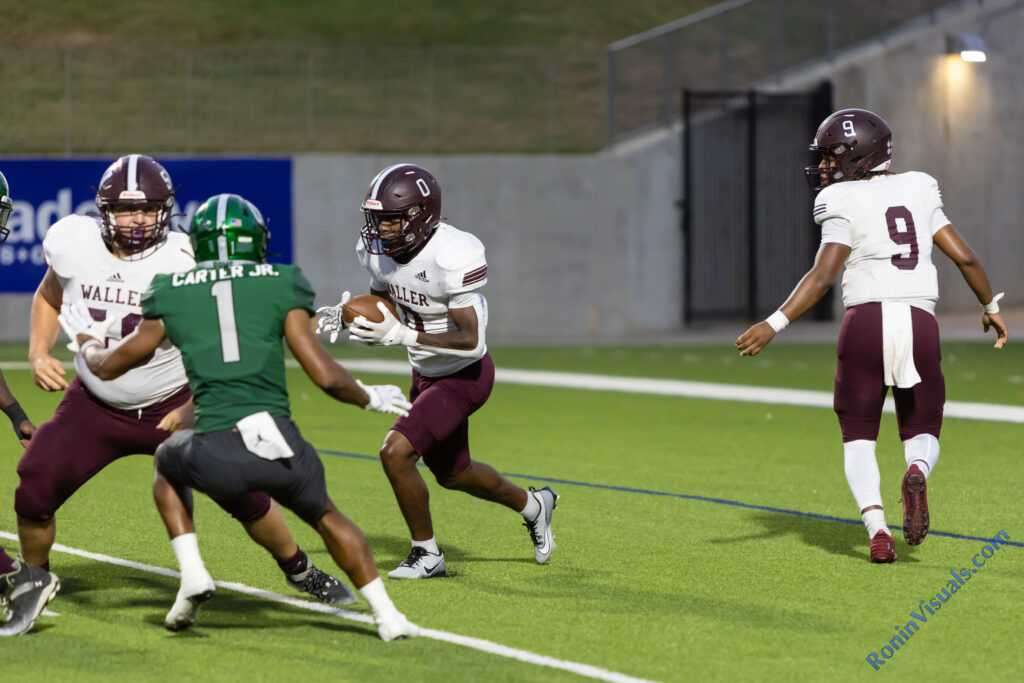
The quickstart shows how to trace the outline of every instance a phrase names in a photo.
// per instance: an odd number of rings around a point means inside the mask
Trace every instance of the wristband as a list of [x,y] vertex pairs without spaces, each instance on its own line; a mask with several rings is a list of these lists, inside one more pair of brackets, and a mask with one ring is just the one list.
[[790,322],[788,318],[781,310],[778,310],[766,318],[765,322],[771,326],[776,333],[780,332],[788,326]]
[[999,313],[999,309],[998,302],[1004,297],[1005,293],[1003,292],[995,295],[991,301],[987,304],[983,304],[982,308],[985,314],[995,314]]
[[27,438],[27,436],[22,435],[20,428],[21,423],[29,419],[27,415],[18,402],[15,401],[3,409],[4,413],[9,417],[16,432],[19,436],[19,438]]
[[96,346],[103,347],[103,342],[100,341],[94,338],[87,339],[87,341],[80,345],[79,350],[80,353],[84,354],[87,348],[89,348],[94,345]]

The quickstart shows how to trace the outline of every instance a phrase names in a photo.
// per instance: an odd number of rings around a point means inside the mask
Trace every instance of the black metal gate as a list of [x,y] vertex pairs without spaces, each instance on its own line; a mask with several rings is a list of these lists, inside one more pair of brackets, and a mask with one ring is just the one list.
[[[811,218],[814,194],[805,181],[803,167],[817,162],[807,148],[819,123],[831,112],[831,86],[826,83],[813,92],[779,94],[750,91],[683,91],[683,180],[682,223],[684,239],[684,322],[705,318],[759,319],[773,312],[811,265],[820,241],[820,231]],[[812,312],[816,319],[831,318],[831,293]]]

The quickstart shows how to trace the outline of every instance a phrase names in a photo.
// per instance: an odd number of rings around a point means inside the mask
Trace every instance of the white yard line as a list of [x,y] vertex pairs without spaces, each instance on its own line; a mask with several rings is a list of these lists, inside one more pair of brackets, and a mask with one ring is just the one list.
[[[831,409],[833,398],[830,392],[676,380],[613,376],[596,374],[506,369],[498,368],[496,372],[496,381],[503,383],[561,388],[608,391],[691,398],[826,408]],[[1024,423],[1024,407],[998,404],[946,401],[944,417],[999,422]],[[406,361],[356,360],[342,360],[337,361],[352,371],[385,374],[408,375],[410,371]],[[0,370],[28,370],[30,364],[26,362],[0,362]],[[892,396],[886,399],[883,409],[888,414],[896,413]],[[288,360],[287,367],[299,367],[296,361]]]
[[[421,636],[532,664],[566,671],[586,677],[616,683],[652,683],[648,680],[637,678],[585,664],[563,660],[518,649],[481,639],[438,630],[421,627]],[[218,587],[290,606],[330,615],[372,626],[372,617],[366,614],[335,608],[324,604],[282,595],[235,582],[215,581]],[[53,550],[97,561],[178,579],[179,573],[169,569],[65,546],[61,544],[53,544]],[[17,535],[0,530],[0,539],[17,540]],[[172,601],[169,593],[168,604]]]

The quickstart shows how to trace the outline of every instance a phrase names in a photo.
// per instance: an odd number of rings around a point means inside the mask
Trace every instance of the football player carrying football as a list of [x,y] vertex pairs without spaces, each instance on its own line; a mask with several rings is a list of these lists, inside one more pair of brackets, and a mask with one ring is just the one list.
[[[55,595],[60,585],[56,576],[41,568],[12,558],[0,547],[0,603],[6,606],[7,615],[0,622],[0,636],[20,635],[30,630],[45,606]],[[0,407],[11,421],[15,434],[23,446],[27,445],[36,428],[10,391],[0,371]],[[6,240],[9,231],[6,225],[13,208],[9,187],[5,176],[0,172],[0,243]]]
[[[60,362],[49,354],[60,332],[58,317],[62,303],[84,302],[104,337],[116,340],[128,336],[142,320],[142,296],[155,274],[189,270],[195,264],[186,234],[169,231],[175,188],[165,168],[146,155],[130,155],[119,158],[103,173],[95,199],[102,220],[80,215],[63,217],[48,230],[43,245],[48,268],[33,298],[30,328],[30,360],[35,383],[46,391],[66,391],[52,418],[38,428],[18,465],[20,482],[14,499],[22,557],[30,563],[49,569],[49,553],[55,538],[57,510],[76,490],[114,460],[132,454],[152,454],[192,405],[179,350],[168,342],[115,382],[102,382],[90,371],[79,353],[74,357],[77,376],[69,385]],[[291,585],[326,602],[344,604],[356,598],[343,583],[313,567],[292,539],[279,510],[265,493],[256,493],[225,508],[275,557]],[[184,534],[172,540],[179,562],[202,563],[194,534]],[[171,610],[169,623],[185,618]],[[187,612],[186,594],[178,608]]]
[[[398,579],[419,579],[445,574],[445,556],[436,543],[430,512],[428,489],[415,464],[421,456],[440,485],[509,507],[523,516],[533,542],[536,562],[546,564],[555,546],[551,530],[551,517],[558,498],[549,487],[527,492],[499,474],[492,466],[470,459],[468,417],[486,402],[494,384],[494,365],[486,348],[487,302],[479,290],[488,282],[484,245],[476,237],[441,221],[441,187],[431,172],[413,164],[399,164],[383,169],[371,182],[361,209],[366,218],[357,247],[358,258],[370,274],[370,293],[393,301],[403,320],[398,320],[381,304],[377,304],[385,319],[378,324],[357,316],[350,328],[350,339],[370,345],[405,345],[412,370],[410,415],[398,419],[387,434],[379,455],[411,534],[412,548],[406,559],[387,576]],[[350,296],[345,291],[338,306],[319,309],[318,332],[331,331],[333,340],[344,325],[340,308]]]
[[[193,531],[189,486],[204,492],[226,508],[258,491],[267,491],[319,532],[332,556],[369,602],[382,640],[416,636],[419,630],[394,607],[379,577],[368,543],[359,528],[339,512],[327,494],[322,462],[290,418],[282,337],[312,380],[334,399],[375,411],[404,415],[408,406],[398,386],[363,386],[332,360],[311,332],[313,292],[298,266],[264,264],[270,234],[257,207],[238,195],[220,194],[209,199],[196,211],[189,237],[198,264],[187,272],[157,275],[142,298],[142,321],[135,333],[118,346],[106,350],[83,304],[65,305],[61,316],[76,335],[90,370],[107,381],[122,375],[170,340],[180,349],[196,404],[195,430],[178,430],[156,450],[157,479],[167,484],[167,497],[188,505],[182,516],[170,521]],[[212,595],[214,586],[204,568],[182,566],[182,581],[205,581],[206,591],[192,595],[193,611],[178,627],[194,624],[199,605]]]
[[892,387],[900,438],[905,448],[906,471],[902,480],[903,534],[908,545],[919,545],[930,527],[925,482],[936,466],[946,389],[940,366],[939,330],[933,313],[938,296],[937,274],[931,258],[935,246],[954,262],[981,305],[983,330],[995,329],[997,350],[1007,342],[1007,330],[989,280],[976,255],[947,219],[936,180],[923,172],[890,173],[892,134],[884,119],[864,109],[843,109],[827,117],[818,128],[810,149],[823,155],[819,166],[806,168],[808,180],[818,193],[813,206],[814,221],[822,226],[822,241],[813,266],[778,310],[746,331],[735,342],[742,356],[755,356],[786,326],[818,302],[834,282],[842,265],[846,266],[842,287],[845,312],[837,345],[838,363],[835,377],[834,406],[842,432],[847,479],[869,535],[871,562],[888,563],[897,560],[893,539],[884,517],[875,449],[883,403],[888,387]]

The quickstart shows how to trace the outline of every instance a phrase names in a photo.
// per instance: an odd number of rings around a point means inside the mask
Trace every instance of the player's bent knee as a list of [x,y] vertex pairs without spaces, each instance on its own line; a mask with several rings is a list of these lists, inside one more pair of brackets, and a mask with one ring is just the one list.
[[441,469],[442,465],[435,463],[427,463],[438,484],[447,489],[454,490],[464,490],[468,488],[478,489],[481,488],[481,482],[473,480],[475,476],[470,473],[470,469],[468,465],[454,472],[449,468]]
[[193,430],[183,429],[172,433],[164,442],[157,446],[157,451],[153,454],[154,464],[158,471],[174,483],[179,483],[180,460],[185,454],[193,436]]
[[403,444],[393,442],[389,440],[384,443],[378,453],[382,463],[386,467],[415,466],[415,460],[416,456],[414,451],[412,451]]
[[35,481],[23,479],[16,490],[14,508],[18,517],[29,522],[47,522],[53,518],[58,505],[54,497]]
[[216,501],[220,506],[239,522],[248,523],[257,521],[265,516],[271,510],[271,497],[265,493],[256,491],[230,501]]
[[446,489],[457,490],[461,488],[461,482],[458,475],[444,474],[435,474],[435,479],[439,485]]

